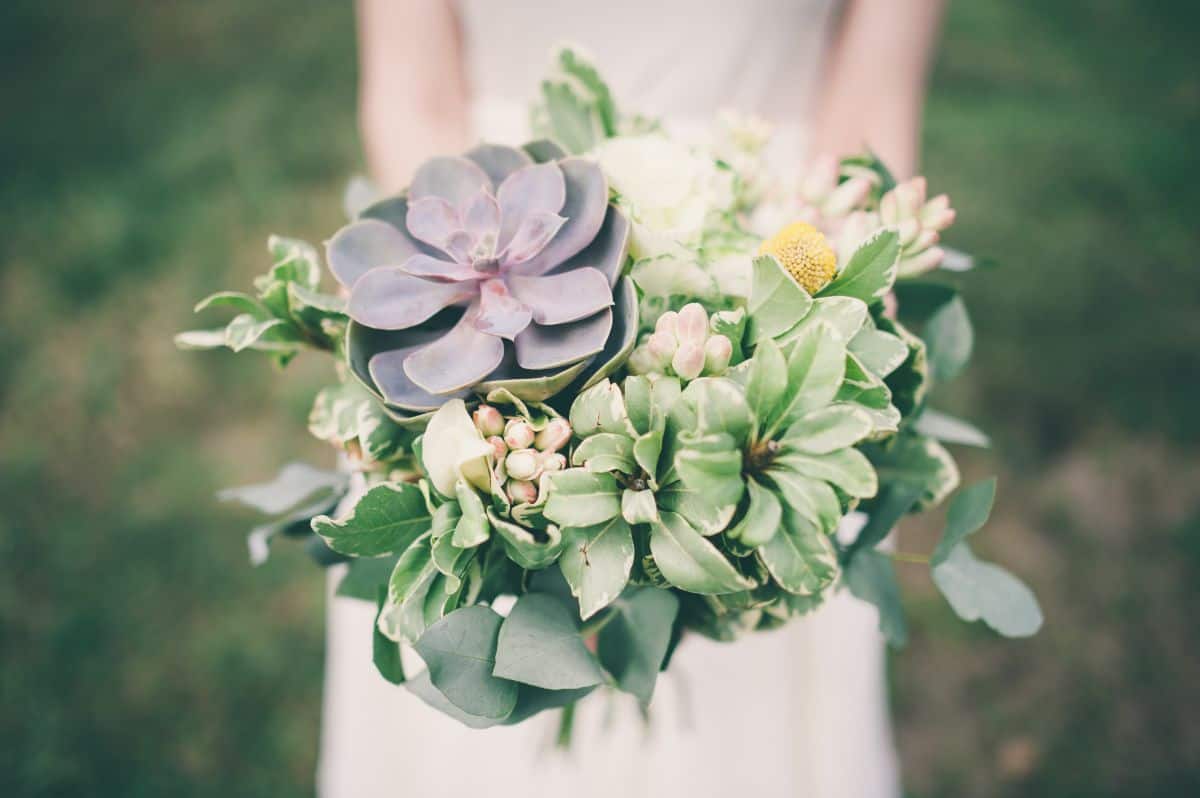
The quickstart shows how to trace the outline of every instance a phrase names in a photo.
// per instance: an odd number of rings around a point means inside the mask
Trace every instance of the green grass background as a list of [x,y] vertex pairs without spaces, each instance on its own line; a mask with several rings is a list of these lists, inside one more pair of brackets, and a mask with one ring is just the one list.
[[[17,796],[302,795],[312,793],[322,666],[322,579],[300,551],[281,545],[265,568],[248,567],[243,534],[253,519],[213,499],[215,489],[265,477],[286,459],[332,460],[302,432],[307,409],[327,365],[303,357],[278,380],[251,356],[176,353],[170,334],[192,324],[191,303],[210,290],[244,285],[266,265],[264,240],[270,231],[320,240],[339,224],[343,181],[362,166],[354,118],[354,22],[348,4],[273,1],[9,3],[0,12],[0,610],[0,794]],[[1182,796],[1200,793],[1200,648],[1196,620],[1200,612],[1200,263],[1200,79],[1196,51],[1200,14],[1191,2],[963,0],[952,4],[930,94],[925,132],[925,172],[960,210],[951,243],[995,258],[1002,265],[963,280],[978,332],[975,363],[939,404],[983,422],[998,441],[993,452],[961,454],[968,479],[1000,472],[1000,504],[979,548],[1025,576],[1044,602],[1048,623],[1037,639],[1013,643],[957,622],[918,569],[903,575],[914,640],[891,664],[898,739],[911,796]],[[903,526],[905,548],[932,545],[935,517]]]

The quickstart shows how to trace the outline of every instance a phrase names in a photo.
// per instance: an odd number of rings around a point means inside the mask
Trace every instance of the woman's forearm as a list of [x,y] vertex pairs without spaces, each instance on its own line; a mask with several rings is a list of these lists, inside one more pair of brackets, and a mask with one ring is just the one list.
[[813,143],[814,152],[843,155],[870,146],[899,177],[909,176],[916,170],[925,86],[944,4],[943,0],[851,0],[826,65],[823,95],[819,104]]
[[415,167],[431,155],[462,150],[468,138],[468,94],[458,24],[449,0],[358,0],[358,24],[360,79],[359,114],[360,128],[367,160],[373,178],[384,191],[396,191],[407,184]]

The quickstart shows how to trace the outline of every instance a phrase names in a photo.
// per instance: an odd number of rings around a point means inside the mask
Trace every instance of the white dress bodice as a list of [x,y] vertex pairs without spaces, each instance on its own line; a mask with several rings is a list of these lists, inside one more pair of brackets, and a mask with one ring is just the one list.
[[[341,568],[330,575],[325,698],[318,785],[321,798],[378,798],[480,794],[491,798],[560,796],[685,797],[752,794],[764,798],[891,798],[900,794],[884,684],[884,656],[875,610],[840,590],[823,608],[774,632],[752,634],[731,645],[695,636],[685,638],[658,686],[647,725],[630,697],[601,690],[579,704],[573,750],[567,755],[551,749],[558,713],[548,713],[520,726],[469,731],[378,676],[371,663],[372,604],[332,596]],[[673,130],[704,125],[723,107],[755,113],[777,124],[784,149],[779,165],[800,158],[806,117],[829,35],[835,0],[458,0],[476,136],[496,142],[518,143],[528,137],[528,110],[555,45],[569,41],[595,59],[622,110],[663,118]]]

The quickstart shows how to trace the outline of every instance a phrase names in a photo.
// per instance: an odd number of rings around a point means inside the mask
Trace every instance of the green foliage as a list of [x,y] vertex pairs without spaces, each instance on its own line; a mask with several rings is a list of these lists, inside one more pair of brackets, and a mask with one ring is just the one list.
[[679,599],[671,592],[643,587],[628,590],[612,604],[612,618],[600,630],[598,638],[598,655],[606,670],[612,674],[618,688],[637,697],[644,707],[650,704],[659,671],[664,662],[672,636],[672,631],[679,608]]
[[533,126],[536,133],[554,141],[571,153],[580,154],[590,150],[603,139],[617,134],[618,114],[609,89],[594,67],[570,48],[563,48],[557,53],[554,66],[557,72],[542,82],[540,102],[533,109]]
[[620,595],[628,581],[634,559],[635,549],[630,525],[619,515],[603,523],[586,527],[567,527],[563,529],[564,547],[559,566],[573,596],[578,600],[581,619],[586,620],[608,605]]
[[357,503],[349,515],[337,520],[322,515],[312,520],[313,531],[324,539],[333,550],[346,555],[372,557],[402,552],[429,528],[431,518],[421,491],[414,485],[406,483],[384,483],[372,488]]
[[856,298],[870,304],[880,301],[891,289],[896,279],[898,261],[900,252],[898,235],[891,231],[883,231],[860,245],[832,282],[820,291],[818,296],[844,296]]
[[605,679],[597,659],[588,649],[579,633],[578,623],[566,606],[553,596],[528,592],[518,600],[501,627],[495,661],[494,675],[550,690],[578,689],[599,684]]

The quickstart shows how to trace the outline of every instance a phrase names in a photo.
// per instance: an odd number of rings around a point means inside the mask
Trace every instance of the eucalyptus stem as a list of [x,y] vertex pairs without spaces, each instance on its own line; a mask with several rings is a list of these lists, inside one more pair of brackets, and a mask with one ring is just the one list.
[[930,563],[930,556],[921,554],[902,552],[892,552],[888,555],[895,561],[900,562],[926,565]]
[[560,749],[569,749],[573,733],[576,702],[572,702],[563,707],[560,717],[560,721],[555,744]]

